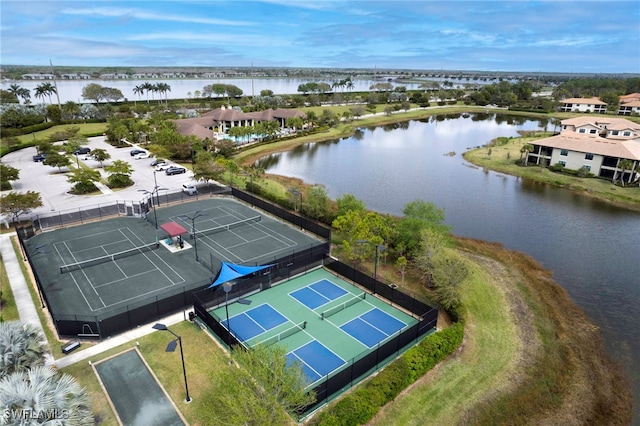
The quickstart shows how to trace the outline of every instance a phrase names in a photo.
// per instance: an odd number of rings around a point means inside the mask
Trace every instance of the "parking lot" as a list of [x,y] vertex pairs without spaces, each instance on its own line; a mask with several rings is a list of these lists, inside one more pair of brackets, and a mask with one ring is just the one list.
[[[116,148],[105,142],[103,137],[95,137],[89,139],[87,146],[93,150],[98,148],[106,150],[112,157],[102,164],[107,166],[116,160],[122,160],[127,162],[132,166],[133,170],[131,177],[134,182],[133,186],[112,191],[104,186],[101,192],[90,195],[77,195],[69,194],[72,184],[67,181],[68,168],[64,168],[60,171],[55,167],[47,166],[40,162],[34,162],[33,157],[37,152],[35,147],[28,148],[8,154],[1,159],[3,163],[20,170],[19,180],[12,182],[13,191],[24,192],[31,190],[40,193],[44,206],[33,211],[36,214],[74,208],[91,206],[102,203],[110,203],[119,200],[127,200],[138,201],[145,197],[145,191],[153,192],[157,185],[160,196],[165,191],[173,191],[180,190],[184,184],[195,184],[192,178],[192,172],[187,168],[187,173],[168,175],[163,171],[155,171],[155,167],[151,166],[153,158],[137,159],[130,155],[131,150],[139,147]],[[100,171],[105,178],[109,175],[100,167],[100,163],[88,156],[82,154],[77,156],[77,161]]]

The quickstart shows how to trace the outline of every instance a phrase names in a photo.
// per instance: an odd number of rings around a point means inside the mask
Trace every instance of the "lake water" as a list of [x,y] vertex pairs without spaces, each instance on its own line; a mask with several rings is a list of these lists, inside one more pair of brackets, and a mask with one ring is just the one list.
[[425,121],[413,121],[392,126],[360,130],[354,136],[337,141],[308,144],[285,153],[275,154],[261,160],[267,172],[300,178],[306,182],[323,184],[332,199],[347,193],[353,194],[373,210],[400,215],[404,206],[415,199],[430,201],[445,209],[446,221],[457,235],[501,243],[508,248],[528,253],[553,272],[555,280],[562,285],[600,328],[608,351],[626,367],[634,387],[635,420],[640,420],[640,326],[637,315],[640,304],[640,214],[619,208],[560,189],[480,169],[466,162],[461,154],[469,148],[482,145],[499,136],[517,136],[517,130],[554,129],[554,123],[489,115],[434,117]]
[[[185,99],[189,97],[194,98],[196,91],[203,91],[204,86],[212,84],[225,84],[234,85],[240,88],[245,96],[259,95],[261,90],[271,90],[276,94],[299,94],[298,87],[311,81],[332,83],[332,80],[283,78],[237,78],[233,79],[192,79],[174,80],[166,79],[156,80],[152,79],[120,80],[62,80],[56,82],[61,103],[72,101],[78,103],[86,103],[91,102],[82,98],[82,89],[89,84],[95,83],[105,87],[118,88],[129,101],[136,100],[146,102],[147,98],[146,92],[140,96],[134,93],[134,88],[146,82],[153,84],[160,82],[168,84],[171,89],[166,95],[167,99]],[[23,81],[1,81],[0,89],[6,90],[14,83],[31,91],[31,103],[41,103],[43,99],[34,97],[36,87],[46,81],[51,82],[51,80],[27,80]],[[353,88],[350,92],[368,91],[370,86],[381,81],[365,80],[353,80]],[[149,100],[166,99],[164,94],[157,94],[149,93]],[[394,84],[394,86],[404,86],[410,90],[417,89],[419,84]],[[349,93],[347,89],[335,89],[340,93]],[[51,99],[53,103],[57,103],[57,99],[54,94]],[[45,97],[44,102],[49,104],[49,98]]]

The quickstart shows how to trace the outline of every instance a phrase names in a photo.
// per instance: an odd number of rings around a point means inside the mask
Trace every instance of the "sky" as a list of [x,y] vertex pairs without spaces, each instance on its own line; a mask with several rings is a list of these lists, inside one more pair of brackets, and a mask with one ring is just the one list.
[[51,60],[55,66],[141,67],[145,66],[260,67],[353,68],[598,73],[640,73],[640,0],[618,1],[451,1],[300,0],[214,1],[196,0],[174,1],[153,0],[141,1],[66,1],[0,0],[0,65],[48,65]]

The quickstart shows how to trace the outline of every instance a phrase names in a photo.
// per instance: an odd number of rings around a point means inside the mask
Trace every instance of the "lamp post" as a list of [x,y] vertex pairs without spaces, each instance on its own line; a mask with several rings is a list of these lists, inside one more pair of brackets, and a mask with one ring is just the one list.
[[180,349],[183,372],[185,385],[186,395],[186,402],[192,402],[189,394],[186,371],[182,343],[181,336],[180,336],[173,332],[165,325],[160,323],[156,323],[153,327],[154,329],[163,331],[167,331],[176,337],[176,339],[169,342],[166,348],[165,352],[174,352],[176,347],[176,341],[179,345]]
[[203,213],[198,210],[198,211],[194,212],[193,216],[184,215],[178,216],[179,218],[183,220],[187,219],[191,220],[192,224],[192,233],[194,244],[195,258],[197,262],[198,260],[197,242],[197,238],[195,226],[195,219],[199,217],[206,216],[208,215],[205,213]]
[[[154,171],[154,183],[155,185],[153,190],[151,191],[146,190],[142,189],[137,191],[142,192],[145,194],[151,194],[152,203],[153,205],[154,217],[155,229],[158,229],[158,225],[156,209],[156,204],[159,205],[159,196],[158,191],[161,190],[166,190],[169,188],[162,188],[158,187],[156,177],[156,171]],[[153,202],[153,196],[154,192],[156,195],[156,202]]]
[[375,246],[375,257],[374,264],[373,287],[373,294],[376,294],[377,270],[378,270],[379,256],[380,251],[384,251],[387,248],[383,245],[374,243],[370,241],[366,240],[359,240],[356,242],[363,244],[369,244]]

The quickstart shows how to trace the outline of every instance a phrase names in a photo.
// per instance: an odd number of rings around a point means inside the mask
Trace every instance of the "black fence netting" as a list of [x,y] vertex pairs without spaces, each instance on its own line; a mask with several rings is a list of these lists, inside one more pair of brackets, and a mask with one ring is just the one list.
[[[390,339],[347,363],[344,367],[330,374],[311,390],[316,394],[316,402],[297,413],[302,416],[330,400],[333,396],[346,390],[396,357],[409,346],[418,342],[423,337],[436,329],[438,310],[396,289],[379,282],[359,271],[330,257],[327,244],[321,251],[313,249],[306,253],[299,253],[296,258],[281,259],[263,275],[269,277],[268,286],[262,277],[253,277],[235,285],[228,297],[232,301],[252,293],[264,290],[277,282],[315,267],[321,265],[365,288],[392,303],[409,311],[418,319],[418,323],[400,331]],[[205,290],[194,294],[194,312],[223,342],[231,347],[241,343],[221,325],[221,318],[217,318],[208,310],[223,305],[226,301],[226,295],[221,288]],[[314,262],[306,265],[306,261]],[[317,257],[322,253],[322,258]]]

